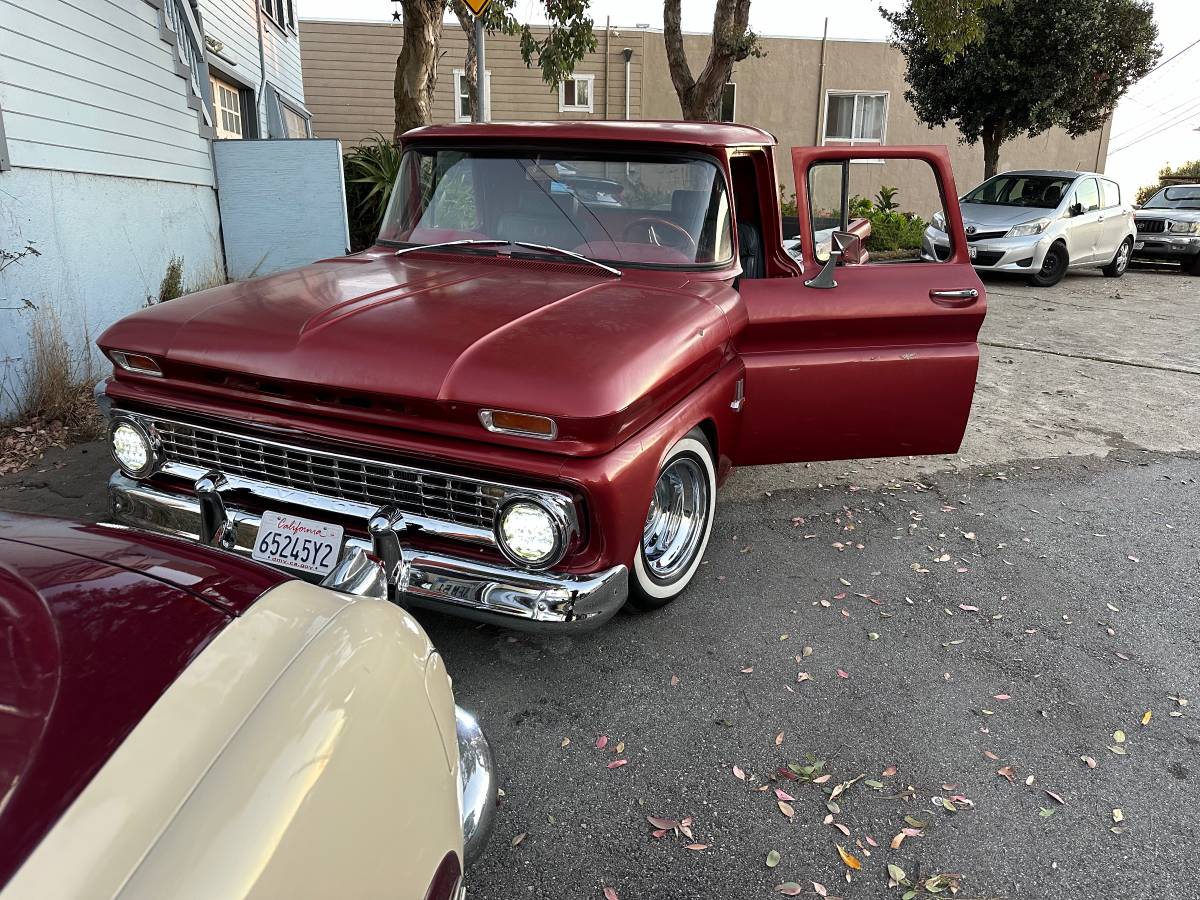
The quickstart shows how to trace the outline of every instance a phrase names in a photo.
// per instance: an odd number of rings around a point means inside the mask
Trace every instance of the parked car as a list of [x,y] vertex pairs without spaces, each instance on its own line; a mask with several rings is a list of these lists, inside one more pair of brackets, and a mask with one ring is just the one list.
[[1156,193],[1136,212],[1137,242],[1134,246],[1133,258],[1137,259],[1178,263],[1192,275],[1200,275],[1200,184],[1166,186]]
[[[957,248],[947,263],[869,266],[853,230],[835,234],[837,250],[825,265],[815,256],[812,223],[804,216],[799,253],[783,249],[772,136],[756,128],[714,123],[584,122],[435,126],[408,132],[393,198],[376,245],[360,254],[203,292],[144,309],[113,325],[98,341],[115,368],[99,391],[117,464],[110,486],[116,520],[224,546],[320,581],[348,551],[368,550],[384,569],[394,600],[513,627],[577,631],[602,624],[626,603],[649,610],[677,597],[695,577],[711,532],[718,483],[738,464],[955,452],[963,435],[974,390],[985,295],[968,259],[957,210],[950,211]],[[792,157],[801,194],[810,167],[830,166],[847,173],[854,158],[914,159],[929,165],[944,196],[956,196],[944,148],[798,147]],[[594,172],[602,167],[622,186],[622,205],[593,205],[551,189],[563,168]]]
[[[1026,170],[1003,173],[990,178],[959,199],[972,261],[979,271],[1021,274],[1034,286],[1047,287],[1058,283],[1071,268],[1099,267],[1107,277],[1121,277],[1128,267],[1136,236],[1131,205],[1123,203],[1118,183],[1093,172]],[[938,213],[925,231],[922,253],[926,259],[942,258],[950,251],[944,215]]]
[[488,742],[472,717],[456,706],[444,664],[415,620],[392,603],[317,587],[233,554],[123,528],[0,513],[0,898],[228,898],[367,897],[461,900],[463,869],[482,849],[491,827],[496,791]]

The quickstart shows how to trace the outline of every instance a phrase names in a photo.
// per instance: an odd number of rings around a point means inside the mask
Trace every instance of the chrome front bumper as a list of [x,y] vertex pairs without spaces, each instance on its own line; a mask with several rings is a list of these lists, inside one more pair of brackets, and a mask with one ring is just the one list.
[[[342,562],[333,574],[340,578],[339,589],[350,583],[359,587],[349,592],[369,592],[373,583],[384,582],[392,599],[402,604],[427,608],[516,629],[535,631],[587,631],[604,623],[626,602],[629,571],[622,565],[585,576],[526,571],[513,567],[423,550],[406,543],[403,516],[382,509],[369,523],[375,540],[350,536],[344,542]],[[189,495],[169,492],[116,472],[108,481],[115,522],[209,544],[250,556],[260,523],[260,515],[238,509],[224,501],[216,488]]]
[[457,705],[455,709],[457,737],[459,753],[460,807],[464,845],[464,867],[468,867],[480,857],[488,842],[493,826],[498,794],[492,754],[486,737],[474,717]]

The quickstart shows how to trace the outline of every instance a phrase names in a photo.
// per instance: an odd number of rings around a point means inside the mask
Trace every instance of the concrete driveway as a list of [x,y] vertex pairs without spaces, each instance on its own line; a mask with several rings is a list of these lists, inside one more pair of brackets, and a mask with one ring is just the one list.
[[[1195,717],[1200,698],[1200,573],[1200,278],[1136,269],[1119,281],[1081,274],[1048,291],[992,281],[977,402],[962,453],[957,457],[843,462],[740,471],[723,490],[714,534],[698,583],[683,599],[652,615],[621,615],[599,633],[576,638],[527,636],[432,615],[421,616],[455,676],[459,702],[477,711],[493,740],[505,793],[492,846],[472,874],[472,898],[601,898],[606,886],[622,898],[764,898],[789,881],[804,895],[862,898],[901,897],[905,887],[888,887],[888,863],[917,885],[942,872],[962,879],[959,898],[1188,898],[1200,896],[1192,858],[1200,832],[1200,736]],[[93,444],[48,457],[39,470],[0,480],[0,507],[87,517],[103,515],[107,455]]]

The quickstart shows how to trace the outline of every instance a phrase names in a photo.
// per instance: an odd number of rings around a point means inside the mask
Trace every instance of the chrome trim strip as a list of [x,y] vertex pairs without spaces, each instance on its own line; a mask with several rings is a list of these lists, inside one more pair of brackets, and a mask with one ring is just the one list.
[[[479,421],[489,432],[547,441],[552,441],[556,439],[558,434],[557,424],[555,420],[549,417],[538,414],[524,413],[513,413],[507,410],[481,409],[478,414]],[[508,413],[542,419],[550,423],[551,428],[550,433],[544,434],[528,431],[501,427],[494,424],[494,417],[495,413]]]
[[497,782],[491,749],[487,738],[473,715],[456,705],[455,709],[456,727],[459,756],[460,809],[464,844],[464,869],[469,868],[482,854],[492,832],[497,802]]
[[[404,535],[399,536],[405,555],[405,584],[397,600],[506,627],[534,631],[587,631],[599,626],[623,607],[628,591],[628,569],[623,565],[580,576],[526,570],[404,546]],[[109,480],[109,490],[116,523],[146,529],[197,542],[201,525],[201,506],[194,497],[167,492],[116,473]],[[249,556],[261,522],[260,516],[239,509],[226,500],[225,513],[233,550]],[[370,540],[352,536],[345,540],[344,553],[372,550]]]

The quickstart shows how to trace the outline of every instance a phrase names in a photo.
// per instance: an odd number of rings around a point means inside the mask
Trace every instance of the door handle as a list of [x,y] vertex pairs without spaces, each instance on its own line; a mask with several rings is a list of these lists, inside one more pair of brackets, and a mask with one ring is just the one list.
[[945,290],[931,290],[929,294],[931,300],[938,305],[951,308],[970,306],[978,300],[979,290],[972,288],[967,289]]

